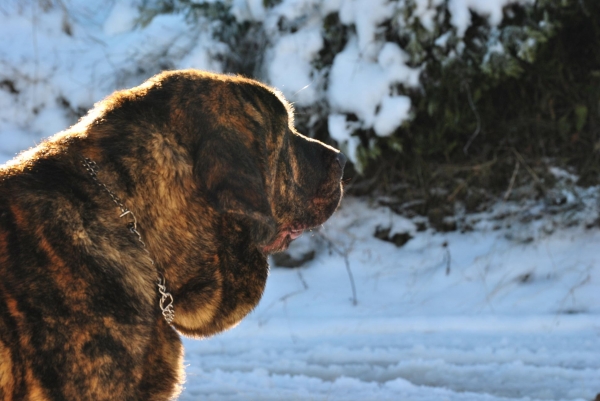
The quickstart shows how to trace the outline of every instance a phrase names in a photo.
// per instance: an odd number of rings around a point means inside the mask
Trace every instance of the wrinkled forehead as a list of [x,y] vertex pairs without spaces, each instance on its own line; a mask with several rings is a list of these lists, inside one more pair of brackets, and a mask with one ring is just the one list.
[[266,144],[268,149],[269,157],[278,157],[281,151],[289,146],[289,136],[295,134],[294,121],[294,108],[292,104],[286,100],[284,96],[279,90],[265,86],[261,89],[265,91],[261,95],[262,111],[266,121],[269,126],[268,130],[269,132],[266,139]]

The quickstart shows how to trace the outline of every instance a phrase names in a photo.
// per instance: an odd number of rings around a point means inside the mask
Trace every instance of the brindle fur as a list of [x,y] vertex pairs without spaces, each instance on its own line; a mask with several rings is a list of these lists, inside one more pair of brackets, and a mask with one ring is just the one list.
[[[188,70],[162,73],[136,88],[117,92],[95,106],[79,123],[0,167],[0,400],[166,400],[177,395],[183,379],[181,343],[177,332],[196,337],[208,336],[233,326],[255,307],[262,294],[268,272],[266,254],[286,248],[290,241],[289,230],[321,225],[334,211],[341,197],[340,179],[343,167],[338,151],[295,132],[291,107],[276,91],[249,79]],[[105,190],[95,183],[81,163],[86,156],[99,164],[98,179],[113,191],[137,217],[138,228],[157,267],[152,266],[150,259]],[[163,272],[175,301],[175,319],[171,328],[164,320],[158,307],[157,268]]]

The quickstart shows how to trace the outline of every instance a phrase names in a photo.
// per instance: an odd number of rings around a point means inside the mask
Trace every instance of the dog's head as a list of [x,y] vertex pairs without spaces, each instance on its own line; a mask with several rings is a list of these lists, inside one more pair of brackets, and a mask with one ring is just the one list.
[[270,197],[271,207],[278,229],[275,237],[270,240],[262,249],[266,252],[276,252],[285,249],[292,240],[300,236],[304,231],[322,224],[329,218],[338,205],[342,195],[341,180],[346,159],[342,153],[318,141],[307,138],[296,132],[291,124],[283,133],[283,142],[278,155],[274,161],[276,167],[273,171],[273,182],[270,187],[272,193]]
[[[316,140],[305,137],[296,131],[292,106],[276,91],[255,81],[243,78],[211,75],[209,79],[198,78],[194,83],[200,92],[209,94],[201,98],[203,111],[194,121],[195,129],[202,131],[200,135],[195,136],[195,162],[194,171],[203,194],[218,211],[243,221],[259,249],[266,254],[286,249],[291,241],[301,235],[304,231],[322,224],[329,218],[339,204],[342,194],[341,180],[346,159],[344,155],[337,150]],[[200,73],[190,70],[194,76]]]
[[293,107],[278,92],[254,80],[190,70],[161,73],[139,87],[117,93],[103,102],[85,124],[94,133],[90,136],[107,154],[102,164],[127,166],[121,175],[130,178],[132,194],[139,185],[139,195],[130,201],[141,209],[138,215],[143,224],[155,224],[142,233],[149,249],[165,272],[165,276],[175,299],[176,316],[173,324],[183,333],[193,335],[209,335],[232,326],[254,308],[262,295],[268,273],[267,255],[284,249],[304,231],[323,224],[339,204],[342,194],[341,180],[346,159],[340,152],[318,141],[303,136],[294,129]]

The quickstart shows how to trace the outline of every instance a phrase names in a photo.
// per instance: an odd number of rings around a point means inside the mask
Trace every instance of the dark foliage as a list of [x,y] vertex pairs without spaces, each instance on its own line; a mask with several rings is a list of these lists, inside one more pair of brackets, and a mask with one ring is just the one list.
[[[453,213],[458,200],[469,210],[478,210],[499,196],[508,198],[542,196],[556,181],[548,171],[549,164],[573,169],[580,177],[578,185],[596,185],[600,176],[600,43],[600,3],[594,0],[538,0],[532,5],[511,4],[505,7],[503,22],[497,27],[489,26],[487,18],[471,13],[471,24],[462,37],[457,32],[445,3],[436,7],[435,27],[426,29],[414,14],[416,3],[407,0],[404,6],[379,27],[377,41],[397,43],[410,57],[410,66],[423,68],[420,90],[411,90],[398,85],[397,92],[411,97],[413,117],[389,137],[379,138],[372,129],[355,131],[363,146],[357,150],[363,170],[359,175],[348,166],[347,176],[354,177],[346,189],[351,193],[360,194],[377,192],[398,197],[398,204],[418,200],[402,210],[429,216],[433,220]],[[221,59],[227,71],[262,78],[263,56],[272,35],[258,22],[237,22],[227,2],[195,2],[188,0],[147,0],[144,15],[151,17],[163,12],[182,12],[189,16],[191,22],[212,21],[213,35],[232,50]],[[336,56],[355,32],[355,27],[343,25],[336,12],[322,18],[323,47],[312,67],[326,78]],[[331,109],[323,99],[319,104],[297,109],[297,124],[300,130],[328,142],[327,118]],[[280,19],[278,26],[280,33],[294,33],[305,22]],[[268,9],[280,4],[279,0],[265,0],[263,4]],[[529,190],[517,192],[511,189],[528,185]],[[347,116],[348,122],[357,116]]]

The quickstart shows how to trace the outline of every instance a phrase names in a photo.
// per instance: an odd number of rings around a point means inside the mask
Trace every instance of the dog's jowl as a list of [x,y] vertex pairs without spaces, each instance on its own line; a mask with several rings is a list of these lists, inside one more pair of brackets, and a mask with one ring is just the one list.
[[338,206],[342,192],[340,182],[346,158],[337,150],[297,133],[293,126],[293,109],[278,92],[258,82],[244,78],[187,70],[162,73],[133,89],[116,92],[95,106],[80,122],[0,167],[0,400],[168,400],[177,395],[182,379],[182,348],[178,333],[195,337],[209,336],[233,326],[255,307],[262,294],[268,274],[267,255],[284,249],[303,231],[322,224]]

